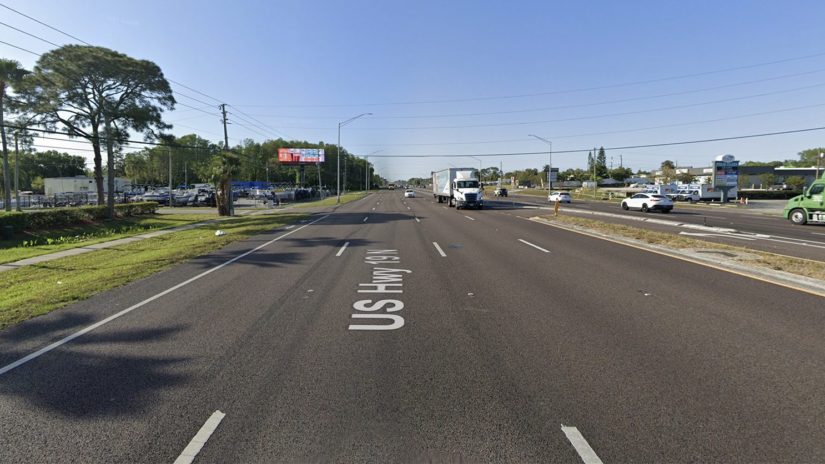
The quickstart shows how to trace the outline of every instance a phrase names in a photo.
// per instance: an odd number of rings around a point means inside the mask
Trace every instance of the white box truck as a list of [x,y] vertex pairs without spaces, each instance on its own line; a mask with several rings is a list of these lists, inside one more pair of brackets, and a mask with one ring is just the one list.
[[439,203],[447,202],[449,206],[454,206],[458,209],[471,207],[472,208],[483,209],[483,195],[477,174],[478,170],[471,168],[451,168],[432,172],[432,178],[433,194]]

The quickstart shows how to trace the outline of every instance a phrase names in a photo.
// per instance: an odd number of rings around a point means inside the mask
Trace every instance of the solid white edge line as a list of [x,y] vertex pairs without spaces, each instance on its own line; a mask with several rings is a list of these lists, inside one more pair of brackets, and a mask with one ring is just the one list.
[[474,221],[475,219],[469,216],[465,215],[464,216],[464,217],[470,220]]
[[226,415],[218,410],[211,415],[175,461],[174,464],[191,464],[206,442],[214,432],[225,416]]
[[548,253],[550,251],[543,248],[531,243],[527,241],[522,239],[518,239],[518,241],[535,248],[543,252]]
[[585,464],[603,464],[602,461],[590,446],[586,440],[576,427],[565,426],[562,424],[561,429],[575,449]]
[[437,242],[432,242],[434,246],[442,257],[446,257],[446,255]]
[[231,259],[221,264],[199,274],[166,290],[144,300],[102,320],[51,344],[12,363],[0,368],[0,376],[9,371],[59,347],[101,326],[133,311],[153,301],[177,290],[205,276],[253,253],[281,239],[329,217],[329,214],[318,219],[277,237],[261,245]]
[[336,255],[336,257],[340,257],[343,253],[350,243],[351,242],[345,242],[344,244],[339,250]]

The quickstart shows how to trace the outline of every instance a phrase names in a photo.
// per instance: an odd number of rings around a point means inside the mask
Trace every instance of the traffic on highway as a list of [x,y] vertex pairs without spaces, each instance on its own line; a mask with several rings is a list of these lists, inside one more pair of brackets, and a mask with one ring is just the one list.
[[[352,203],[315,212],[296,227],[284,227],[0,332],[1,433],[16,444],[0,450],[3,462],[45,460],[171,462],[180,456],[192,439],[201,440],[198,462],[242,462],[323,460],[413,461],[430,460],[572,462],[592,452],[605,462],[689,460],[818,461],[824,452],[816,418],[825,411],[817,391],[823,380],[822,295],[611,242],[529,220],[541,211],[493,199],[483,211],[455,211],[423,189],[412,199],[399,190],[374,193]],[[796,430],[777,428],[777,423],[797,423]]]

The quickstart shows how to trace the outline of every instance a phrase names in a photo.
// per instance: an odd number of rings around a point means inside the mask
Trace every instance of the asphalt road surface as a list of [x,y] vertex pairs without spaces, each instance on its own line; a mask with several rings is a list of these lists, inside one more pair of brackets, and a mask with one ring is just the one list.
[[[612,202],[575,200],[573,204],[561,206],[571,215],[617,224],[623,224],[656,231],[687,236],[691,238],[820,261],[825,261],[825,226],[819,225],[798,226],[781,217],[781,213],[765,214],[758,210],[711,206],[704,203],[692,205],[677,201],[671,214],[663,214],[658,212],[622,211],[618,199]],[[514,195],[505,199],[494,199],[492,203],[509,203],[512,207],[520,205],[529,207],[552,208],[542,197],[523,195]],[[710,227],[717,230],[698,230],[694,226]],[[522,215],[534,215],[538,213],[528,209]]]
[[[528,221],[502,203],[490,210],[456,211],[425,197],[402,199],[402,192],[383,192],[212,254],[0,332],[0,462],[190,462],[349,462],[824,462],[825,451],[825,298]],[[55,342],[55,346],[21,364],[11,364]],[[99,321],[95,329],[65,340]]]

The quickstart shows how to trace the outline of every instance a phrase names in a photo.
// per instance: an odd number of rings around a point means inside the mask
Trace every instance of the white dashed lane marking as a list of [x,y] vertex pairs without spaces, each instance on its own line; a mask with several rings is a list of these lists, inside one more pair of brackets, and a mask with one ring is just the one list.
[[191,464],[204,445],[224,418],[225,414],[218,410],[214,412],[197,433],[180,455],[174,462],[174,464]]
[[604,464],[598,456],[590,446],[586,440],[576,427],[571,427],[562,425],[561,428],[585,464]]
[[442,257],[446,257],[446,255],[437,242],[432,242],[434,246],[438,252]]
[[336,255],[338,257],[340,257],[343,253],[350,243],[351,242],[345,242],[344,244],[339,250]]
[[517,240],[523,243],[539,250],[546,253],[549,253],[549,250],[547,250],[539,246],[529,242],[522,239],[519,239]]

